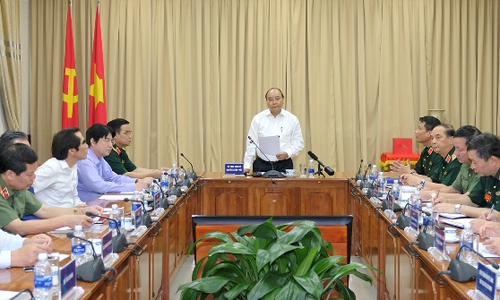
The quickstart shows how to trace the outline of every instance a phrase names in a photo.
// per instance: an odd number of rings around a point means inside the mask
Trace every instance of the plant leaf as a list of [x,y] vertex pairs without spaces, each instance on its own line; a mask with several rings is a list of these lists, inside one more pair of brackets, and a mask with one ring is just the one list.
[[219,276],[227,276],[231,277],[231,281],[238,283],[244,283],[246,278],[245,274],[242,271],[235,262],[222,262],[217,264],[210,270],[208,274],[213,274]]
[[272,217],[260,224],[244,225],[239,227],[237,231],[237,234],[242,236],[247,234],[252,233],[256,230],[256,228],[262,225],[267,223],[272,225],[274,228],[274,226],[272,223]]
[[225,233],[219,232],[209,232],[201,237],[190,246],[188,250],[187,255],[190,255],[191,253],[194,249],[197,243],[203,240],[203,239],[214,238],[221,240],[221,241],[226,243],[231,242],[233,241],[230,235]]
[[336,256],[330,256],[326,258],[319,260],[312,268],[313,271],[321,277],[327,271],[336,266],[338,262],[345,258],[343,257],[345,256],[338,255],[334,255]]
[[[355,270],[357,273],[357,268],[367,268],[367,266],[361,263],[353,262],[349,263],[351,264],[340,264],[333,268],[329,271],[330,275],[332,275],[332,280],[337,281],[335,280],[341,279],[346,276],[353,273]],[[371,268],[373,267],[368,267]]]
[[256,253],[255,251],[244,245],[239,243],[233,242],[226,242],[228,243],[220,244],[216,245],[211,248],[207,256],[211,256],[215,254],[221,253],[238,254],[242,254],[255,255]]
[[186,289],[192,289],[203,293],[207,293],[212,294],[218,292],[222,288],[229,282],[228,278],[217,276],[212,276],[210,277],[206,277],[198,279],[180,286],[177,290]]
[[[315,225],[315,223],[311,221],[302,221],[300,226],[296,226],[289,232],[285,235],[279,237],[277,241],[277,243],[286,244],[292,244],[297,242],[301,240],[306,234],[314,229]],[[293,223],[295,222],[290,222]]]
[[269,271],[271,272],[265,274],[263,278],[257,282],[255,286],[251,289],[247,296],[247,300],[248,299],[256,300],[261,298],[267,294],[275,289],[282,287],[289,278],[289,274],[281,274],[273,271]]
[[277,288],[263,297],[262,300],[274,300],[276,296],[282,289],[281,287],[279,288]]
[[334,281],[334,288],[337,292],[338,290],[339,295],[342,299],[349,300],[355,300],[356,298],[356,296],[354,292],[349,288],[339,279]]
[[[201,293],[200,292],[193,289],[187,288],[185,289],[183,289],[180,298],[182,300],[187,300],[198,299]],[[179,291],[181,287],[180,286],[178,291]]]
[[276,239],[277,237],[277,231],[276,227],[271,223],[273,222],[268,222],[266,221],[255,228],[252,232],[253,236],[263,239]]
[[296,282],[305,289],[308,293],[314,297],[314,299],[318,299],[319,300],[321,297],[323,288],[322,287],[321,281],[319,277],[314,271],[310,270],[305,276],[293,276]]
[[319,250],[319,248],[313,248],[302,262],[297,270],[294,274],[297,276],[304,276],[309,270],[317,253]]
[[295,246],[275,243],[267,250],[259,249],[256,256],[257,270],[260,271],[266,264],[270,263],[270,264],[274,262],[277,258],[281,256],[285,253],[293,250],[297,248],[299,248],[299,246]]
[[248,283],[243,283],[237,285],[224,294],[224,295],[228,300],[232,300],[239,296],[252,285]]
[[[275,300],[281,300],[300,299],[305,299],[307,294],[305,290],[293,280],[290,280],[275,297]],[[321,286],[318,287],[321,288]]]

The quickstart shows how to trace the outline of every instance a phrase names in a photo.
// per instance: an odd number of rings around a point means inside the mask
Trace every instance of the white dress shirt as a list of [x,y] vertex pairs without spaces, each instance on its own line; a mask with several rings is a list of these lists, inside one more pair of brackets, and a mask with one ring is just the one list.
[[25,239],[18,235],[10,234],[0,229],[0,269],[5,269],[11,267],[11,251],[21,248]]
[[77,173],[77,164],[70,168],[65,160],[58,160],[55,158],[51,158],[44,163],[44,164],[37,168],[35,172],[36,176],[33,185],[35,195],[44,205],[54,207],[72,207],[83,203],[78,196],[77,187],[78,182]]
[[[299,121],[297,117],[284,109],[275,117],[272,114],[268,108],[255,116],[252,120],[248,135],[252,138],[254,142],[258,144],[258,137],[279,136],[280,138],[280,150],[287,152],[289,158],[295,157],[303,150],[304,144],[303,138]],[[254,160],[256,151],[259,157],[266,161],[268,160],[261,152],[257,150],[254,144],[252,144],[247,138],[246,147],[246,152],[244,158],[244,169],[250,169]],[[278,160],[275,155],[266,155],[273,162]]]

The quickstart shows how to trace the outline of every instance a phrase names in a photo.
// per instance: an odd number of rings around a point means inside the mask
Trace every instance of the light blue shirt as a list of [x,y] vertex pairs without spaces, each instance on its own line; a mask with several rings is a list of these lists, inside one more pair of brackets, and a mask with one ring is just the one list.
[[98,198],[104,194],[110,192],[131,192],[135,190],[135,181],[137,180],[124,175],[118,175],[114,173],[108,163],[102,158],[98,158],[89,147],[87,154],[87,158],[77,162],[78,170],[78,183],[77,188],[79,197],[84,203]]

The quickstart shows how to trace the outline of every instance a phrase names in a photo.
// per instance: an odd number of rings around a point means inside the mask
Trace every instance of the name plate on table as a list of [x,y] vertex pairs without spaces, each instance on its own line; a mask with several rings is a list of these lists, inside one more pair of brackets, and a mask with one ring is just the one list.
[[225,175],[244,175],[244,164],[238,163],[226,163],[225,166]]
[[438,251],[444,254],[445,254],[445,236],[444,229],[441,229],[437,226],[434,227],[435,237],[434,245],[438,250]]
[[132,210],[132,216],[134,219],[135,228],[138,228],[141,224],[142,226],[142,221],[143,207],[141,206],[136,209],[137,210]]
[[75,286],[76,288],[76,263],[74,259],[70,261],[70,262],[60,269],[60,276],[61,284],[60,286],[61,290],[61,299],[65,297]]
[[112,231],[110,231],[102,237],[102,256],[103,260],[110,254],[113,252],[112,235]]
[[478,262],[478,271],[476,279],[476,293],[480,293],[482,297],[481,299],[496,299],[495,295],[496,293],[496,286],[497,276],[496,272],[491,269],[487,266],[482,263],[483,262]]
[[394,211],[394,197],[390,191],[387,196],[388,205],[388,209],[392,211]]
[[161,205],[161,193],[160,191],[156,191],[158,192],[154,193],[153,197],[154,201],[154,209],[156,209],[160,207]]
[[410,226],[418,235],[419,229],[419,210],[418,210],[413,206],[411,206],[410,213]]

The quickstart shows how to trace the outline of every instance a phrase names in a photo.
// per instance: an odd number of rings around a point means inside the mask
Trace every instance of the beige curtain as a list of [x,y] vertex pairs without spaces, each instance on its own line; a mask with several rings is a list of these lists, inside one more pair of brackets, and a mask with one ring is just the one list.
[[[484,131],[499,132],[499,21],[500,9],[498,0],[144,0],[103,0],[100,5],[105,67],[108,120],[121,116],[131,121],[135,133],[129,151],[135,164],[146,167],[169,166],[174,162],[187,165],[178,154],[185,153],[199,171],[221,171],[225,162],[241,162],[251,118],[266,107],[264,93],[269,87],[278,86],[284,90],[286,109],[297,115],[301,123],[306,145],[305,150],[295,160],[296,165],[307,161],[307,149],[315,152],[321,160],[339,171],[354,171],[361,157],[367,162],[377,163],[382,152],[392,152],[392,137],[413,137],[418,117],[427,114],[428,108],[444,108],[443,121],[456,126],[472,123]],[[32,37],[31,128],[35,146],[42,159],[49,158],[51,137],[60,127],[60,119],[66,0],[32,0]],[[80,0],[72,4],[79,93],[81,128],[87,128],[88,86],[96,0]],[[414,152],[420,151],[419,145],[414,144]]]
[[0,95],[7,123],[9,129],[20,130],[21,126],[21,55],[20,32],[19,19],[20,21],[19,0],[2,0],[0,3]]

